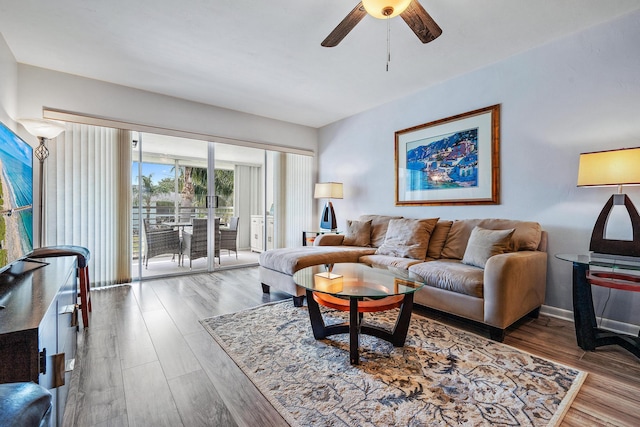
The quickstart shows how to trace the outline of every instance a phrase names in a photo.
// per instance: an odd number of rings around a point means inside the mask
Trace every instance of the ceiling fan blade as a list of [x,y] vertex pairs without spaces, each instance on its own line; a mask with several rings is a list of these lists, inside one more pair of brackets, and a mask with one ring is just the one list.
[[349,13],[327,37],[321,44],[323,47],[333,47],[339,44],[342,39],[358,24],[367,13],[361,1],[357,6]]
[[399,15],[403,18],[403,19],[416,35],[423,43],[427,43],[437,38],[442,34],[442,30],[438,25],[417,0],[412,0],[407,9]]

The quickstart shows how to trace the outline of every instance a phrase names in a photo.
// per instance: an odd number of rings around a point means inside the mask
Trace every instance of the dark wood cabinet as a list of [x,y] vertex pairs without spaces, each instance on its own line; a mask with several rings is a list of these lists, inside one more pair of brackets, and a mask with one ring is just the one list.
[[30,381],[38,383],[49,390],[53,396],[52,425],[61,425],[67,394],[75,357],[78,330],[76,262],[75,256],[43,259],[48,265],[15,277],[6,273],[0,275],[0,305],[5,306],[0,311],[0,383]]

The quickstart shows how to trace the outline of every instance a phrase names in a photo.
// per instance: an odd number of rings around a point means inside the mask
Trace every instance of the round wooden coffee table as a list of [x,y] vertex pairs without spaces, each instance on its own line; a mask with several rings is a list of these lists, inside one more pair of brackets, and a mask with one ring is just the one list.
[[[371,335],[385,340],[398,347],[404,346],[407,334],[413,305],[413,293],[424,286],[424,279],[420,276],[398,268],[382,266],[371,266],[359,263],[335,263],[337,264],[317,265],[302,269],[293,274],[293,278],[296,284],[306,289],[309,314],[314,337],[319,340],[335,334],[350,333],[350,364],[359,364],[359,334]],[[389,310],[400,306],[400,313],[395,326],[391,331],[363,322],[363,313]],[[319,304],[335,309],[350,312],[349,321],[341,324],[326,326],[320,311]]]

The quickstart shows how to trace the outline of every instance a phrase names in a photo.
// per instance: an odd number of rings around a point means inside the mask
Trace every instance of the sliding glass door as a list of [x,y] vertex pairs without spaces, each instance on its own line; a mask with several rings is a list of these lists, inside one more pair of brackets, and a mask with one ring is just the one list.
[[[267,215],[265,192],[273,192],[265,180],[265,151],[260,149],[150,134],[139,134],[133,148],[132,177],[133,212],[132,216],[133,270],[142,278],[197,272],[210,272],[216,269],[258,264],[258,254],[267,248],[274,247],[274,215]],[[263,224],[258,232],[252,228],[252,222],[257,217],[262,218]],[[251,238],[259,235],[259,242]]]
[[207,180],[208,160],[208,143],[201,141],[139,132],[138,139],[132,144],[132,193],[133,209],[132,213],[133,271],[138,273],[138,278],[145,278],[179,274],[195,271],[209,271],[208,260],[208,241],[216,235],[208,232],[208,216],[207,197],[210,193]]
[[224,234],[221,243],[221,266],[234,261],[246,264],[256,263],[260,252],[264,249],[261,241],[257,243],[256,234],[262,237],[262,231],[256,231],[254,224],[257,216],[264,216],[265,207],[265,181],[264,177],[265,165],[265,154],[264,150],[254,148],[234,146],[229,144],[215,143],[215,171],[216,177],[215,190],[219,204],[218,210],[225,225],[222,233],[230,233],[224,230],[234,229],[235,233],[235,252],[232,247],[234,242]]

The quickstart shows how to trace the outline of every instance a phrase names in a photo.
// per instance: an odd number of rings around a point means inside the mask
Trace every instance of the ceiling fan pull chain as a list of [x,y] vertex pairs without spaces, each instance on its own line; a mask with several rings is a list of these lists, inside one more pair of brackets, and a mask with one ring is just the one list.
[[387,15],[386,19],[387,23],[387,60],[386,69],[387,73],[389,71],[390,55],[390,19],[388,15]]

